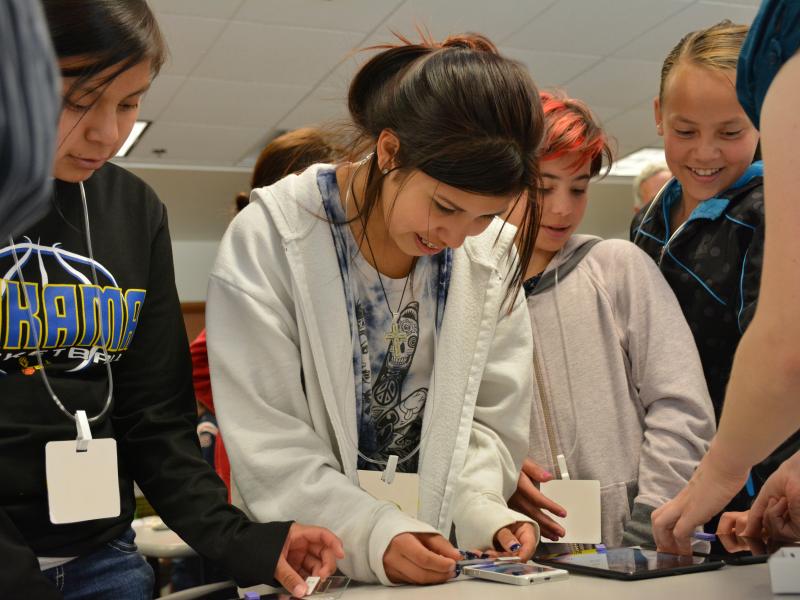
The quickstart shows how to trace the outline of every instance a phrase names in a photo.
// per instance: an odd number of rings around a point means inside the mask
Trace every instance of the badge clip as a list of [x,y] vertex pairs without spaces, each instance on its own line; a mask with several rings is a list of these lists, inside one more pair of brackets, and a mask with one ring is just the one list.
[[563,454],[558,454],[557,459],[558,465],[562,480],[570,480],[570,476],[568,470],[566,460]]
[[86,412],[82,410],[78,410],[75,415],[76,419],[77,434],[76,441],[76,452],[85,452],[88,450],[89,442],[92,438],[92,436]]
[[387,485],[390,485],[394,480],[396,470],[398,463],[398,455],[390,455],[387,462],[386,467],[381,476],[381,480]]

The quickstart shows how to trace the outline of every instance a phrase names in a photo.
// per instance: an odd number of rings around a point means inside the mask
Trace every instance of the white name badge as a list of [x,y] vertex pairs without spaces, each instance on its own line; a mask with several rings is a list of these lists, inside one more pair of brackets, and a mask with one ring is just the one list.
[[419,493],[419,475],[415,473],[394,473],[392,482],[387,484],[382,479],[382,471],[358,470],[359,485],[365,491],[378,500],[387,501],[393,504],[404,513],[414,518],[418,517]]
[[117,461],[116,439],[111,438],[82,440],[86,451],[78,451],[76,440],[48,442],[45,447],[46,461],[46,474],[50,520],[54,524],[64,524],[119,516],[121,511]]
[[563,507],[567,512],[568,517],[564,518],[553,515],[548,515],[565,529],[566,535],[558,540],[559,543],[567,543],[596,544],[601,542],[601,505],[600,484],[599,480],[554,480],[540,484],[540,492]]

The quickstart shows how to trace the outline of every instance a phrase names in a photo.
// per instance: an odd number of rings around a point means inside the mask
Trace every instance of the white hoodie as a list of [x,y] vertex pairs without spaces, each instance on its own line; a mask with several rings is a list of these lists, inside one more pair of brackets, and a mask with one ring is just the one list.
[[651,259],[631,242],[574,234],[550,263],[528,299],[535,345],[536,401],[532,415],[530,457],[557,475],[556,454],[565,454],[571,479],[599,479],[601,487],[603,543],[610,546],[651,542],[650,512],[680,492],[705,452],[715,430],[714,415],[695,343],[675,296]]
[[528,446],[530,403],[532,391],[530,322],[521,292],[508,315],[504,301],[509,251],[515,229],[496,220],[482,235],[467,239],[463,247],[454,251],[449,292],[435,356],[435,376],[424,416],[419,466],[420,488],[418,520],[405,515],[388,502],[379,502],[358,487],[356,465],[356,415],[350,327],[336,253],[317,182],[318,169],[331,167],[316,165],[298,176],[290,176],[272,186],[253,191],[251,204],[235,219],[223,239],[209,285],[207,314],[208,348],[214,401],[232,468],[232,480],[244,509],[257,521],[293,520],[328,527],[343,540],[346,556],[339,568],[356,580],[388,583],[382,557],[393,537],[403,532],[438,532],[448,538],[453,523],[461,547],[490,547],[495,531],[511,523],[530,519],[505,507],[505,501],[516,488],[517,475]]

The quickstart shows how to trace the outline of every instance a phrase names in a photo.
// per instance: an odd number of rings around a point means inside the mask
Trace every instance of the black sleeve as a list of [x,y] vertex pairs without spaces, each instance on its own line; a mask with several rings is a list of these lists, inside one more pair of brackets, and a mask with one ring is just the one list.
[[242,586],[264,583],[274,584],[273,574],[291,523],[253,523],[240,511],[227,503],[227,490],[214,471],[202,458],[196,432],[197,416],[192,381],[190,354],[175,284],[171,246],[165,210],[161,204],[163,211],[149,251],[149,278],[146,296],[133,341],[115,370],[115,406],[112,419],[120,450],[120,458],[163,520],[198,552],[216,563]]
[[32,549],[28,546],[16,527],[6,513],[0,508],[0,566],[0,588],[4,598],[11,599],[35,598],[39,600],[63,600],[62,594],[56,590],[55,586],[42,574],[36,557]]

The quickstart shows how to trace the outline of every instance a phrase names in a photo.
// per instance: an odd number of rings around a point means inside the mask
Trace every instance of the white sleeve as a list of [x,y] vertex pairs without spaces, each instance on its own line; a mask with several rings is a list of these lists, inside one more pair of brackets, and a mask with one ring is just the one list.
[[501,528],[518,521],[532,522],[538,534],[538,525],[527,516],[507,508],[506,501],[515,491],[522,463],[527,454],[529,442],[530,412],[533,395],[532,368],[532,336],[527,306],[520,290],[510,314],[502,313],[499,318],[490,347],[477,398],[464,468],[459,479],[453,514],[459,546],[463,548],[492,548],[495,533]]
[[435,532],[433,528],[407,516],[388,503],[375,500],[342,472],[333,444],[324,406],[310,406],[304,391],[299,335],[288,265],[280,238],[265,217],[262,206],[251,206],[238,216],[223,240],[209,284],[207,307],[208,352],[214,401],[235,484],[246,509],[257,521],[293,520],[329,528],[342,539],[347,557],[338,566],[349,576],[359,580],[388,583],[381,558],[393,536],[405,531]]

